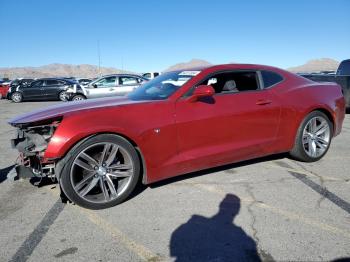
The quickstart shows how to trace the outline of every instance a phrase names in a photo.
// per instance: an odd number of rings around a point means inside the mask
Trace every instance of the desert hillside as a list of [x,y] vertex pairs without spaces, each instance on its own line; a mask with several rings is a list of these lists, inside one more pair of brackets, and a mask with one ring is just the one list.
[[209,62],[204,60],[198,59],[193,59],[187,62],[180,63],[173,65],[163,71],[165,72],[179,70],[190,68],[200,67],[204,66],[208,66],[213,65]]
[[[6,77],[12,79],[20,77],[29,77],[33,78],[50,77],[72,77],[70,76],[79,77],[86,77],[91,78],[99,76],[99,70],[98,66],[91,65],[85,64],[78,65],[60,64],[51,64],[38,67],[22,67],[4,68],[0,68],[0,77]],[[101,75],[126,72],[119,69],[113,68],[101,67],[100,70]]]
[[318,59],[310,60],[304,64],[299,66],[288,68],[289,71],[297,73],[297,72],[306,73],[324,71],[335,71],[337,68],[340,62],[336,60],[328,58],[320,58],[322,59]]
[[[55,63],[38,67],[22,67],[0,68],[0,78],[4,77],[12,79],[20,77],[29,77],[33,78],[50,77],[85,77],[92,78],[101,75],[128,72],[116,68],[106,67],[101,67],[99,72],[98,66],[85,64],[78,65],[62,64]],[[300,66],[293,67],[286,69],[292,72],[300,72],[304,73],[324,71],[332,70],[336,70],[340,62],[329,58],[323,58],[311,60]],[[206,66],[213,65],[209,62],[201,59],[193,59],[187,62],[178,63],[167,68],[163,72]]]

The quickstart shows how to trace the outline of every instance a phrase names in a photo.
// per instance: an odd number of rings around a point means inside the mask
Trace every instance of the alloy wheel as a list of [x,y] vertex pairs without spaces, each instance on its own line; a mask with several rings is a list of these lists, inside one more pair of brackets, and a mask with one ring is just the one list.
[[63,93],[62,91],[59,95],[59,99],[62,101],[67,101],[67,93],[63,91]]
[[75,101],[79,101],[84,100],[86,99],[82,96],[78,95],[76,96],[71,100]]
[[302,141],[304,150],[307,155],[313,158],[317,158],[323,155],[328,148],[330,143],[330,127],[328,121],[321,116],[317,116],[310,119],[305,126],[303,132]]
[[12,96],[12,100],[17,103],[17,102],[21,102],[22,98],[21,94],[17,93],[14,93]]
[[107,142],[94,144],[81,151],[76,157],[73,162],[70,173],[70,178],[74,191],[82,198],[87,201],[94,203],[108,203],[119,197],[128,187],[134,173],[134,167],[131,156],[129,154],[126,149],[119,145]]

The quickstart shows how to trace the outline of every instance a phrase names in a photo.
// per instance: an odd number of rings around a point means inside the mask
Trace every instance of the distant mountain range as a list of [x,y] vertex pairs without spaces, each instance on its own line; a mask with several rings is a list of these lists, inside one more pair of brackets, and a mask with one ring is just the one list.
[[91,65],[85,64],[78,65],[62,64],[55,63],[38,67],[22,67],[4,68],[0,68],[0,77],[6,77],[12,79],[20,77],[40,78],[45,77],[83,77],[92,78],[102,75],[110,74],[128,72],[119,69],[107,67],[101,67],[99,72],[98,66]]
[[187,62],[179,63],[169,67],[170,68],[165,69],[164,72],[179,70],[190,68],[200,67],[204,66],[208,66],[213,65],[209,62],[204,60],[198,59],[193,59]]
[[289,68],[286,70],[293,72],[298,73],[296,72],[303,73],[307,73],[323,71],[333,71],[337,70],[338,67],[340,62],[336,60],[328,58],[320,58],[322,59],[317,59],[311,60],[302,65],[294,67]]
[[[61,64],[56,63],[37,67],[22,67],[4,68],[0,68],[0,77],[6,77],[12,79],[20,77],[29,77],[33,78],[50,77],[82,77],[93,78],[102,75],[117,73],[130,73],[130,71],[126,71],[110,67],[101,67],[99,72],[98,66],[83,64],[79,65]],[[329,58],[323,58],[311,60],[300,66],[293,67],[286,69],[292,72],[300,72],[304,73],[321,71],[336,70],[340,62]],[[199,59],[193,59],[187,62],[184,62],[173,65],[164,70],[164,72],[176,70],[180,70],[188,68],[192,68],[212,65],[210,62]]]
[[[306,73],[324,71],[334,71],[337,69],[340,62],[336,60],[328,58],[320,58],[322,59],[317,59],[311,60],[302,65],[294,67],[288,68],[286,70],[297,73],[298,72]],[[182,70],[182,69],[198,67],[204,66],[208,66],[213,65],[209,62],[204,60],[198,59],[193,59],[188,62],[179,63],[172,66],[164,70],[165,71]]]

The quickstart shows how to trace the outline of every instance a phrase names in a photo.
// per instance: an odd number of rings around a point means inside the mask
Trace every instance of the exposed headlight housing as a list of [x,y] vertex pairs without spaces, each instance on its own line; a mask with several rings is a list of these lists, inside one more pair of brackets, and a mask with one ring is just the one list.
[[44,121],[49,123],[39,123],[31,125],[18,127],[17,130],[17,138],[11,140],[12,147],[15,148],[26,156],[42,155],[46,149],[50,140],[62,119],[55,119]]

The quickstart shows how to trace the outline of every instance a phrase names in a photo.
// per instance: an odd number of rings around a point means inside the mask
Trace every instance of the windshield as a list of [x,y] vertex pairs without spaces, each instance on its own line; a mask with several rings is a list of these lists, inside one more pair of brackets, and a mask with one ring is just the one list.
[[148,82],[147,82],[136,89],[128,95],[128,98],[132,100],[162,100],[166,99],[174,93],[188,81],[195,76],[201,72],[199,71],[178,71],[172,72],[165,73]]

